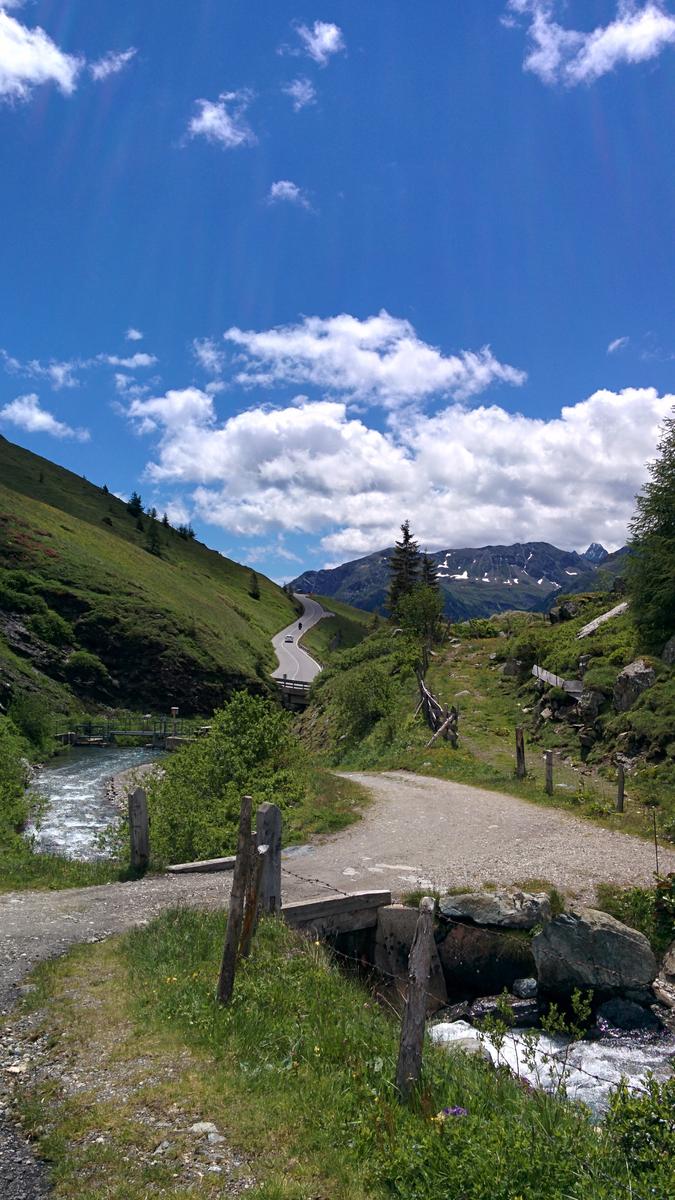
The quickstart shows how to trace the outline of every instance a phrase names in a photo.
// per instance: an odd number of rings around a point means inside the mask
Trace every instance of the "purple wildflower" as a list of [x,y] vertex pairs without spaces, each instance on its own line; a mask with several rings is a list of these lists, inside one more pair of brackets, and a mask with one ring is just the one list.
[[461,1106],[444,1107],[439,1115],[445,1118],[450,1117],[463,1117],[468,1115],[468,1110]]

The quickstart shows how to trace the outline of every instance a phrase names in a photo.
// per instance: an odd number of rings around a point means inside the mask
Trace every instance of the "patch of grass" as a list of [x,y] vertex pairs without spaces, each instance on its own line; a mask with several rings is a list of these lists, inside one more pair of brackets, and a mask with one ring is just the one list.
[[104,859],[88,862],[70,859],[55,854],[33,853],[24,843],[14,849],[0,853],[0,892],[32,889],[55,890],[91,886],[113,882],[125,881],[133,877],[127,867],[113,860]]
[[[662,955],[675,937],[675,911],[671,902],[670,908],[659,902],[659,892],[657,888],[645,888],[639,887],[623,888],[610,884],[602,883],[597,885],[596,892],[598,907],[613,916],[618,920],[644,934],[647,938],[657,956]],[[675,878],[670,875],[671,889],[675,883]]]
[[[134,1200],[154,1196],[191,1197],[190,1163],[195,1158],[186,1130],[197,1119],[213,1121],[232,1146],[248,1154],[257,1184],[248,1194],[269,1200],[438,1200],[439,1196],[475,1200],[628,1200],[636,1195],[669,1195],[674,1178],[666,1150],[667,1133],[654,1118],[652,1141],[637,1163],[621,1151],[627,1128],[619,1104],[610,1124],[598,1125],[584,1109],[523,1088],[510,1076],[481,1060],[426,1047],[422,1083],[409,1108],[398,1104],[393,1086],[399,1027],[354,979],[345,978],[325,951],[272,920],[261,923],[250,959],[241,965],[231,1006],[222,1009],[213,998],[224,930],[223,916],[183,910],[168,914],[122,940],[80,950],[37,972],[38,990],[29,1002],[41,1012],[36,1028],[50,1037],[52,1059],[64,1064],[62,1081],[26,1095],[21,1108],[32,1135],[50,1159],[57,1200],[90,1200],[94,1196]],[[204,1172],[198,1195],[223,1195],[223,1181]],[[659,1108],[660,1095],[630,1118],[645,1120]],[[434,1120],[443,1108],[458,1106],[467,1115]],[[166,1159],[152,1151],[163,1138],[171,1143]],[[79,1081],[76,1094],[66,1085],[73,1076]]]

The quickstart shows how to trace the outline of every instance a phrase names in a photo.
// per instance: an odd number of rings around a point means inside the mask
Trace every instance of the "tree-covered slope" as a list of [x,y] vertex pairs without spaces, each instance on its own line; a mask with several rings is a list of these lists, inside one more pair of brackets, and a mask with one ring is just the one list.
[[126,503],[72,473],[0,438],[0,702],[6,704],[13,691],[43,689],[55,706],[67,706],[70,699],[163,711],[175,703],[184,712],[209,712],[236,687],[265,688],[274,659],[269,637],[293,618],[295,610],[287,595],[267,578],[258,575],[260,599],[251,596],[251,571],[144,513],[140,518],[129,512]]

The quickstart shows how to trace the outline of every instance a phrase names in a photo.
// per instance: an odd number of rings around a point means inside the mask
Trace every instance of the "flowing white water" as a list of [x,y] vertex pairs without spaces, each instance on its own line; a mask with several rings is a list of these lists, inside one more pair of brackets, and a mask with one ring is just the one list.
[[64,758],[39,770],[32,788],[48,801],[38,829],[30,828],[38,850],[63,854],[70,858],[90,860],[102,857],[97,845],[98,836],[119,814],[119,806],[111,799],[107,785],[112,776],[159,758],[158,752],[140,747],[120,749],[112,747],[72,748]]
[[637,1034],[606,1033],[600,1040],[571,1042],[567,1037],[552,1037],[539,1032],[533,1056],[527,1043],[526,1031],[514,1030],[507,1035],[502,1046],[498,1050],[488,1037],[464,1021],[438,1023],[428,1030],[432,1041],[443,1046],[471,1051],[481,1048],[493,1061],[508,1065],[513,1072],[536,1087],[555,1092],[564,1078],[567,1095],[571,1099],[583,1101],[598,1115],[607,1108],[610,1093],[624,1076],[632,1089],[640,1090],[648,1071],[663,1082],[673,1074],[671,1062],[675,1053],[675,1036],[670,1032]]

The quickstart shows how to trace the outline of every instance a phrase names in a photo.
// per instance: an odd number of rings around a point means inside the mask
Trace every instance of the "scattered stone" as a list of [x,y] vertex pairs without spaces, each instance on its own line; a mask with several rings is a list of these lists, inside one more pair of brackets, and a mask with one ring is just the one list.
[[665,952],[661,966],[661,973],[667,980],[675,982],[675,941],[673,941]]
[[512,986],[513,994],[517,997],[523,999],[531,999],[536,997],[538,993],[538,981],[533,977],[529,977],[515,980]]
[[501,1018],[503,1014],[504,1003],[507,1003],[513,1019],[513,1025],[517,1027],[531,1027],[538,1022],[539,1014],[539,1007],[536,999],[519,999],[513,994],[505,995],[500,995],[480,997],[471,1004],[468,1015],[473,1023],[480,1022],[488,1018]]
[[596,1013],[596,1018],[605,1022],[611,1027],[624,1031],[647,1030],[656,1030],[660,1028],[661,1024],[657,1017],[649,1010],[631,1001],[617,996],[600,1005]]
[[[163,1154],[171,1147],[171,1143],[168,1140],[164,1140],[157,1146],[153,1153],[154,1156],[158,1156]],[[101,1139],[95,1139],[98,1141],[103,1141],[102,1137]]]
[[189,1132],[199,1135],[208,1134],[217,1134],[218,1132],[217,1127],[212,1122],[204,1121],[194,1123],[190,1128]]
[[567,600],[553,607],[549,612],[549,619],[552,624],[559,623],[570,620],[577,616],[580,612],[580,608],[578,604],[571,600]]
[[599,714],[600,709],[605,700],[604,694],[597,690],[591,689],[584,690],[581,694],[577,702],[577,706],[578,714],[585,723],[595,721]]
[[462,1001],[452,1005],[443,1010],[443,1016],[447,1022],[454,1022],[468,1019],[470,1006],[469,1001]]
[[470,921],[476,925],[525,930],[532,929],[535,925],[544,923],[552,917],[549,897],[545,893],[529,894],[519,891],[512,892],[496,891],[488,893],[484,892],[470,893],[446,897],[440,902],[439,909],[442,916],[453,920]]
[[208,1132],[208,1142],[213,1144],[217,1144],[224,1143],[226,1139],[224,1136],[217,1132]]
[[643,692],[653,686],[656,680],[656,674],[654,670],[643,658],[636,660],[624,668],[618,675],[614,685],[613,702],[616,712],[623,712],[629,710]]
[[590,908],[578,907],[554,918],[531,940],[540,988],[545,992],[568,995],[576,988],[590,989],[608,997],[625,993],[633,999],[649,993],[650,986],[656,975],[656,962],[648,941],[644,935],[626,926],[607,914]]
[[520,675],[522,668],[522,661],[512,658],[507,658],[500,669],[502,676],[507,678],[516,677]]

